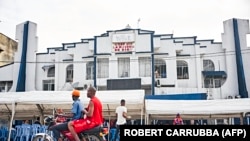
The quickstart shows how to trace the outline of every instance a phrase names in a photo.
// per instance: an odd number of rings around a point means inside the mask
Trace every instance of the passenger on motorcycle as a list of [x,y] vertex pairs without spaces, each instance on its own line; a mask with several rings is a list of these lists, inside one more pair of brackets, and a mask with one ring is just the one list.
[[87,97],[91,99],[90,100],[87,108],[85,110],[84,108],[85,117],[84,119],[74,120],[70,121],[68,124],[68,128],[72,135],[75,139],[75,141],[80,141],[78,135],[76,134],[86,130],[91,129],[95,127],[100,126],[103,124],[102,106],[102,105],[101,101],[95,96],[96,92],[96,89],[92,86],[90,86],[87,91]]
[[57,112],[56,115],[55,122],[58,123],[63,123],[67,121],[67,118],[64,113],[62,109],[60,108],[58,108],[56,112]]
[[[65,115],[64,116],[68,118],[71,118],[71,120],[76,120],[82,118],[82,112],[84,108],[84,106],[82,102],[81,102],[79,98],[80,96],[80,91],[78,90],[73,90],[72,93],[73,104],[72,105],[71,113],[69,113]],[[62,141],[62,138],[60,136],[60,132],[63,131],[68,130],[68,122],[63,122],[65,123],[57,124],[55,125],[50,128],[50,130],[52,130],[54,138],[58,141]]]

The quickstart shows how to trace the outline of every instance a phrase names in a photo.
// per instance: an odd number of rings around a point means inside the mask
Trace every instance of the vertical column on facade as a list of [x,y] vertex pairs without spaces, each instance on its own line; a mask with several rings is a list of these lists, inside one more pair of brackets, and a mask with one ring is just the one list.
[[196,65],[196,72],[197,70],[196,75],[197,73],[196,78],[197,85],[196,83],[198,91],[203,91],[201,90],[202,88],[202,83],[203,85],[202,78],[202,74],[201,76],[202,68],[202,62],[201,64],[202,60],[202,55],[200,51],[200,47],[199,45],[195,45],[195,56],[196,56],[198,57],[195,57]]
[[63,77],[61,76],[60,78],[61,73],[63,72],[61,68],[59,67],[63,65],[60,65],[59,60],[60,57],[59,52],[56,52],[55,55],[55,78],[53,79],[55,79],[54,83],[55,91],[56,91],[60,90],[62,86],[60,86],[60,82],[64,82],[62,80],[58,80]]
[[224,32],[222,35],[222,43],[223,41],[222,47],[225,51],[225,68],[228,76],[226,82],[223,84],[225,89],[223,89],[223,97],[233,96],[234,95],[238,94],[238,93],[237,74],[236,64],[235,55],[234,34],[233,28],[233,24],[232,20],[229,20],[224,22]]
[[110,69],[109,74],[109,78],[112,79],[117,79],[118,77],[118,65],[117,56],[116,58],[115,54],[112,54],[109,59],[109,71]]
[[139,76],[139,72],[138,69],[139,71],[138,65],[139,67],[138,62],[138,57],[133,54],[130,58],[131,62],[130,60],[131,64],[130,62],[130,78],[135,78]]
[[14,62],[18,62],[13,65],[13,80],[17,81],[13,81],[13,85],[10,91],[20,91],[35,90],[36,78],[36,67],[36,58],[35,53],[37,50],[37,43],[36,28],[36,24],[29,21],[16,25],[16,38],[18,41],[18,50],[14,58]]

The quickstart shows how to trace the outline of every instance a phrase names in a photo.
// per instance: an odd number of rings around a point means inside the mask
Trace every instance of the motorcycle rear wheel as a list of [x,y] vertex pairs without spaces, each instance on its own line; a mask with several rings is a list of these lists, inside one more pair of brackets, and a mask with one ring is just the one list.
[[89,134],[91,135],[84,136],[85,140],[88,141],[103,141],[103,140],[100,136],[93,134]]
[[34,137],[32,141],[52,141],[46,138],[42,135],[38,135]]

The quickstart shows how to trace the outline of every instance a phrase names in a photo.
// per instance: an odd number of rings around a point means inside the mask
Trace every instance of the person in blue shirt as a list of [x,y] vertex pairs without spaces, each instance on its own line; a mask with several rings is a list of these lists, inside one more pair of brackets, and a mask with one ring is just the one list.
[[[81,102],[79,98],[80,96],[80,91],[78,90],[73,90],[72,93],[73,104],[72,105],[71,113],[65,114],[64,116],[68,118],[70,118],[70,122],[72,120],[76,120],[82,118],[83,116],[83,115],[82,111],[84,110],[84,106],[82,102]],[[62,141],[61,136],[60,138],[60,133],[61,131],[65,131],[68,130],[68,122],[64,122],[66,123],[62,123],[52,126],[50,129],[53,133],[54,138],[58,141]]]

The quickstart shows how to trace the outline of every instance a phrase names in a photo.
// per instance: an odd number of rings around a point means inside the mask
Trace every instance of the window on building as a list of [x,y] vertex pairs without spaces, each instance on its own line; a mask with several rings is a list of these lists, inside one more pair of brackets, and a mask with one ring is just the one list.
[[167,76],[166,68],[166,64],[165,60],[157,58],[156,57],[154,61],[154,65],[155,71],[154,69],[155,73],[155,77],[158,78],[166,78]]
[[[219,88],[225,83],[226,79],[227,78],[222,76],[218,76],[214,75],[216,76],[208,76],[204,77],[204,87],[207,88]],[[215,67],[213,61],[206,59],[208,60],[203,60],[203,70],[206,71],[215,71]]]
[[54,91],[54,84],[55,86],[54,81],[53,79],[49,80],[43,80],[43,90],[46,91]]
[[226,79],[227,78],[218,78],[210,77],[206,77],[204,80],[204,87],[207,88],[219,88],[225,83]]
[[151,58],[149,57],[139,57],[139,76],[142,77],[150,77],[151,75]]
[[214,83],[213,79],[209,78],[207,78],[204,80],[204,84],[205,88],[213,88],[214,87]]
[[206,71],[214,71],[215,70],[214,63],[210,60],[203,60],[203,70]]
[[189,79],[188,65],[186,61],[180,60],[178,60],[177,63],[177,79]]
[[55,77],[55,67],[50,67],[48,70],[47,77]]
[[13,84],[13,82],[11,81],[4,81],[0,82],[0,92],[8,92],[11,88]]
[[130,77],[130,58],[118,58],[118,76],[119,78],[126,77]]
[[69,65],[68,65],[66,69],[66,82],[73,82],[73,64]]
[[94,62],[93,61],[89,61],[88,63],[87,61],[86,68],[86,72],[87,76],[86,74],[86,80],[93,80],[94,78]]
[[98,58],[97,61],[97,72],[98,70],[97,77],[100,78],[108,78],[109,76],[109,59],[107,58]]
[[221,79],[214,79],[214,87],[217,88],[221,87]]

